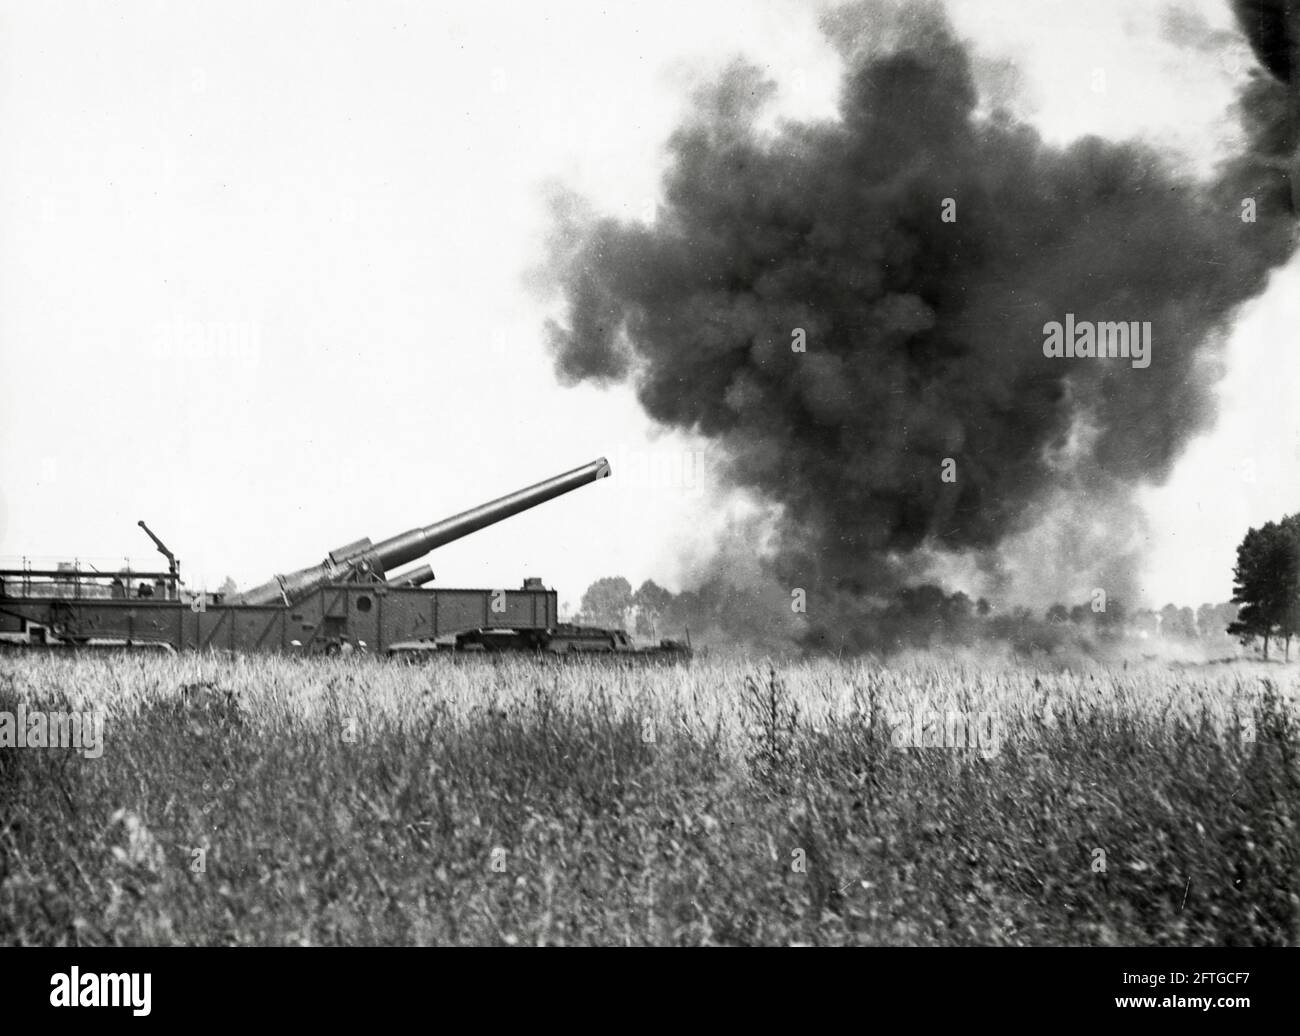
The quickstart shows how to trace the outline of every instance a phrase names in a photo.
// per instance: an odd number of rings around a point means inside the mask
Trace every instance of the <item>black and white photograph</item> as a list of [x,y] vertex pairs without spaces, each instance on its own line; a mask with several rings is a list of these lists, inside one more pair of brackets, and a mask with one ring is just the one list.
[[[178,991],[253,982],[271,967],[443,976],[462,968],[547,969],[556,991],[572,964],[507,948],[858,948],[868,955],[756,955],[745,968],[868,967],[888,985],[993,970],[1008,1011],[1042,967],[1066,1013],[1255,1013],[1282,1004],[1261,985],[1300,931],[1300,0],[484,0],[0,0],[0,971],[46,1017],[178,1020]],[[626,963],[583,964],[625,980]],[[654,967],[699,971],[676,954]],[[400,988],[371,1007],[398,1012]]]

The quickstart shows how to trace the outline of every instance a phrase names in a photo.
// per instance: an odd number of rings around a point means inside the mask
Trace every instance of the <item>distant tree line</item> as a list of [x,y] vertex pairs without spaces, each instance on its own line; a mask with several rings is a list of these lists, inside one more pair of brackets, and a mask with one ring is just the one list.
[[578,612],[573,616],[574,622],[598,627],[626,629],[645,639],[658,639],[669,635],[668,631],[680,632],[673,623],[676,618],[689,614],[695,606],[694,595],[686,594],[676,595],[648,579],[635,592],[628,580],[621,576],[599,578],[584,592]]
[[1165,640],[1210,642],[1231,640],[1228,628],[1237,620],[1238,606],[1230,601],[1218,604],[1205,603],[1194,609],[1169,603],[1159,610],[1143,609],[1129,612],[1121,602],[1113,601],[1102,611],[1095,611],[1088,605],[1077,605],[1071,608],[1057,603],[1047,610],[1045,620],[1056,627],[1064,625],[1101,632],[1118,632],[1147,639],[1158,637]]
[[[930,583],[898,589],[887,601],[868,604],[847,596],[826,609],[813,609],[792,646],[815,650],[882,650],[968,644],[991,640],[1008,642],[1021,651],[1050,651],[1063,646],[1136,639],[1198,644],[1217,651],[1231,648],[1240,611],[1234,602],[1206,603],[1195,609],[1168,604],[1160,610],[1131,610],[1114,598],[1097,607],[1093,601],[1072,606],[1058,603],[1039,613],[1024,607],[998,609],[985,598],[973,599],[963,592],[950,593]],[[646,640],[681,636],[685,627],[698,633],[713,631],[740,639],[763,639],[761,627],[770,615],[788,607],[784,600],[763,603],[746,600],[746,592],[719,582],[675,595],[650,579],[634,590],[626,577],[610,576],[590,584],[572,621],[587,625],[625,629]],[[768,624],[774,636],[790,635],[788,626],[783,632]],[[827,623],[819,618],[824,611],[835,617]]]
[[878,650],[1003,640],[1024,651],[1050,651],[1063,645],[1131,639],[1191,643],[1217,650],[1230,649],[1234,638],[1245,646],[1260,640],[1267,659],[1272,641],[1283,640],[1288,660],[1291,638],[1300,634],[1300,514],[1248,531],[1238,551],[1233,598],[1230,602],[1201,604],[1198,609],[1169,603],[1159,610],[1130,610],[1122,600],[1099,598],[1078,605],[1054,604],[1042,614],[1020,606],[1001,611],[984,599],[926,584],[898,589],[885,600],[864,601],[857,595],[828,593],[818,608],[810,608],[794,631],[787,601],[763,598],[717,580],[676,595],[648,579],[636,590],[621,576],[599,578],[589,586],[573,619],[581,624],[626,629],[647,640],[680,635],[685,628],[766,642],[787,638],[792,646],[815,650]]

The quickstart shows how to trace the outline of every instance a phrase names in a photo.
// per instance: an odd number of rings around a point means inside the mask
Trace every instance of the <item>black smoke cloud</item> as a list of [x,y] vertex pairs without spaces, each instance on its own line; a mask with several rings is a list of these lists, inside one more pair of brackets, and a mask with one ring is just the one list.
[[[999,568],[999,545],[1032,527],[1064,492],[1076,517],[1091,508],[1129,511],[1133,487],[1163,479],[1189,438],[1212,420],[1216,346],[1237,305],[1261,291],[1269,271],[1292,252],[1285,88],[1254,74],[1239,105],[1247,146],[1208,183],[1185,176],[1169,157],[1141,143],[1085,138],[1057,148],[1006,113],[982,109],[969,54],[936,4],[893,5],[877,1],[837,12],[824,26],[846,61],[837,119],[770,126],[762,117],[777,87],[756,68],[739,62],[698,98],[687,121],[671,136],[660,211],[652,226],[598,217],[571,196],[559,202],[550,263],[567,302],[564,318],[548,327],[557,371],[564,382],[632,383],[642,406],[658,423],[704,435],[720,446],[722,478],[781,507],[771,573],[781,583],[839,603],[884,599],[918,578],[936,553],[971,558],[984,571]],[[1151,321],[1154,353],[1149,369],[1133,369],[1127,361],[1044,358],[1044,324],[1071,313],[1080,321]],[[945,457],[956,461],[956,483],[939,478]],[[940,220],[945,198],[955,201],[957,222]],[[1241,220],[1244,198],[1254,198],[1256,222]],[[806,353],[791,349],[797,328],[806,335]]]
[[1272,75],[1282,82],[1289,83],[1293,80],[1293,62],[1298,56],[1296,49],[1300,42],[1300,4],[1295,0],[1231,0],[1238,23],[1259,60]]

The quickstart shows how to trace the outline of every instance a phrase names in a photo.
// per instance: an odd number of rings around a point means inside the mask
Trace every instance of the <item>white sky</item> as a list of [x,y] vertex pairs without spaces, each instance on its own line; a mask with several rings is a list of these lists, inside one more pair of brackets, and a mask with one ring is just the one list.
[[[838,68],[815,26],[818,5],[777,0],[532,4],[48,2],[0,3],[0,555],[151,557],[135,519],[145,517],[181,557],[191,584],[214,588],[227,573],[244,586],[309,563],[358,536],[388,537],[606,454],[615,476],[432,555],[440,585],[508,586],[536,573],[574,602],[593,578],[614,573],[681,586],[683,558],[701,553],[725,511],[711,495],[700,444],[655,433],[628,392],[558,387],[542,342],[543,305],[522,284],[547,224],[542,185],[558,178],[607,211],[634,217],[653,210],[663,150],[691,84],[742,52],[781,80],[786,114],[824,114],[832,110]],[[950,4],[957,25],[987,52],[1020,63],[1025,113],[1050,137],[1147,135],[1206,160],[1223,134],[1232,62],[1204,62],[1159,40],[1157,3],[971,0]],[[1146,584],[1152,604],[1226,599],[1235,545],[1246,527],[1300,508],[1300,409],[1293,405],[1300,268],[1289,267],[1251,308],[1232,338],[1219,427],[1189,450],[1170,485],[1147,495],[1158,538]],[[1226,4],[1182,3],[1227,26]]]

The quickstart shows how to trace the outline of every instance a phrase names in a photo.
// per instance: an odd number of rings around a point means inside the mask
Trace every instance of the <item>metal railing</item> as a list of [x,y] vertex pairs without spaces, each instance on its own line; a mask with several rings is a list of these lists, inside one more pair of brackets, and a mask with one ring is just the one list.
[[170,573],[134,564],[130,558],[60,559],[24,557],[0,559],[0,595],[11,597],[92,599],[148,599],[179,600],[178,579]]

